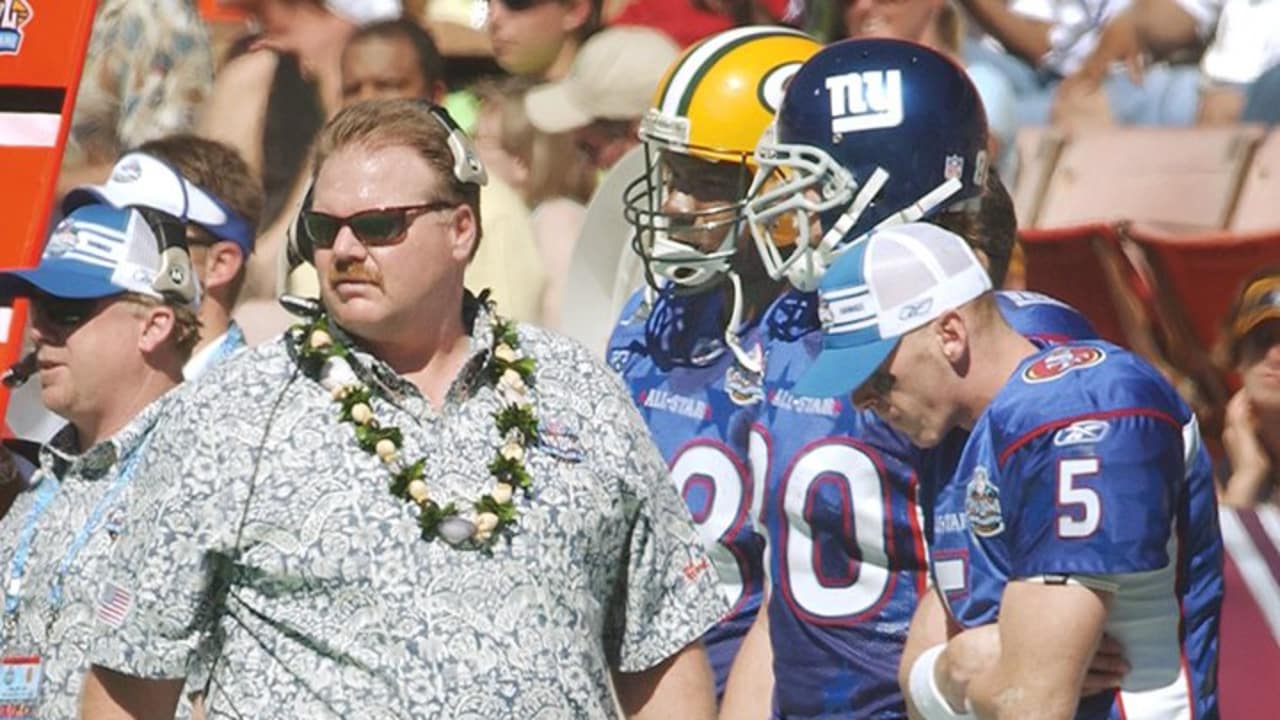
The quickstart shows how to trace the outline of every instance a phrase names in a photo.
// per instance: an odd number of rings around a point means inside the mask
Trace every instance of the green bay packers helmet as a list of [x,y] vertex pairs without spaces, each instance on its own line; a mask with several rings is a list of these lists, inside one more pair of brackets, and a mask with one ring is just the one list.
[[[629,185],[624,195],[625,216],[633,228],[633,248],[644,259],[651,284],[663,279],[680,289],[697,290],[721,278],[728,270],[741,238],[746,234],[743,211],[755,169],[754,150],[781,103],[788,82],[804,61],[822,49],[818,41],[799,31],[779,26],[748,26],[717,33],[686,50],[667,71],[657,89],[652,108],[642,117],[639,134],[646,152],[646,172]],[[699,200],[697,209],[683,208],[671,199],[676,192]]]

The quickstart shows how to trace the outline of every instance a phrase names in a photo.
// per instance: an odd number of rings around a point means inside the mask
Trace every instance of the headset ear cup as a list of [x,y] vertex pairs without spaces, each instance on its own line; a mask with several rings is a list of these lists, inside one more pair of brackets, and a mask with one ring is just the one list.
[[181,220],[156,209],[145,207],[134,207],[148,225],[157,240],[161,264],[158,274],[151,287],[163,296],[179,299],[182,303],[192,303],[198,296],[198,288],[186,240],[186,229]]
[[311,185],[297,210],[293,221],[287,233],[287,241],[286,245],[290,267],[295,267],[303,262],[314,264],[314,249],[310,234],[306,227],[304,218],[305,214],[311,207],[315,186]]

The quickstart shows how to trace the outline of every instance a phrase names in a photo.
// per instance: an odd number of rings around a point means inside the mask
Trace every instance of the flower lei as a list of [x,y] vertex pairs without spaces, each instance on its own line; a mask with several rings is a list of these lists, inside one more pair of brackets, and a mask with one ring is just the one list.
[[487,468],[495,484],[463,511],[454,500],[442,504],[431,493],[425,478],[425,457],[408,464],[401,458],[402,432],[398,427],[382,424],[371,409],[373,390],[358,378],[352,366],[355,361],[350,347],[336,339],[328,317],[323,311],[307,322],[293,326],[290,331],[297,359],[304,373],[325,387],[340,406],[340,420],[353,426],[358,447],[377,456],[390,472],[389,492],[393,495],[413,504],[418,510],[418,522],[423,540],[432,541],[439,536],[451,544],[488,549],[498,534],[511,534],[519,516],[513,500],[517,487],[528,497],[533,480],[523,463],[527,447],[538,437],[538,420],[527,397],[536,362],[522,354],[516,328],[509,320],[493,315],[493,344],[486,364],[479,373],[483,382],[498,392],[504,404],[493,416],[501,443]]

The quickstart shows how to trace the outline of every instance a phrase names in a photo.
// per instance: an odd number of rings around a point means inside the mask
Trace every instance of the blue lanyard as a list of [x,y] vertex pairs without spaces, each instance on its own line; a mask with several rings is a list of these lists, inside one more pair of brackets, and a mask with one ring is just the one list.
[[[88,519],[78,532],[59,565],[50,592],[50,604],[55,613],[59,609],[62,601],[64,580],[76,558],[83,549],[107,512],[112,508],[126,485],[142,454],[143,447],[150,438],[149,433],[147,438],[131,452],[109,489],[94,507]],[[48,509],[56,495],[59,485],[50,474],[42,470],[43,480],[37,491],[36,500],[27,518],[10,566],[9,581],[5,610],[6,620],[15,617],[21,604],[20,591],[32,543],[40,518]]]

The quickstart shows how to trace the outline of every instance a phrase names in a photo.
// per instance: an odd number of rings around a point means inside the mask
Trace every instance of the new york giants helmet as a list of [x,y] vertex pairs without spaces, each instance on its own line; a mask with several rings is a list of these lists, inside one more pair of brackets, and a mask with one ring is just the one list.
[[[758,144],[755,157],[758,168],[745,211],[765,267],[774,279],[787,279],[795,288],[813,291],[826,268],[842,250],[877,226],[920,220],[980,195],[987,171],[987,123],[981,99],[964,70],[946,57],[919,44],[889,39],[853,39],[832,44],[811,57],[792,78],[770,132]],[[785,237],[778,237],[777,227],[785,227]]]

